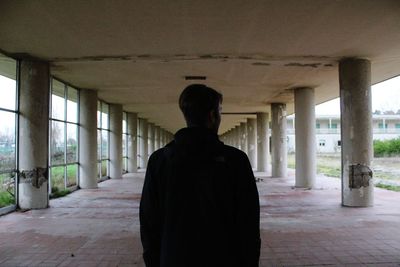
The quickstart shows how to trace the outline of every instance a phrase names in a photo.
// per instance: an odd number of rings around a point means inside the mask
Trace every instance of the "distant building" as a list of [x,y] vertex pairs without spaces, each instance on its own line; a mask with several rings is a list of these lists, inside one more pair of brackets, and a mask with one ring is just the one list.
[[[341,145],[340,128],[340,115],[332,116],[320,115],[316,117],[316,135],[317,153],[335,153],[340,152]],[[400,137],[400,114],[394,115],[373,115],[373,140],[384,140],[398,138]],[[295,115],[287,116],[288,152],[291,153],[295,152]]]

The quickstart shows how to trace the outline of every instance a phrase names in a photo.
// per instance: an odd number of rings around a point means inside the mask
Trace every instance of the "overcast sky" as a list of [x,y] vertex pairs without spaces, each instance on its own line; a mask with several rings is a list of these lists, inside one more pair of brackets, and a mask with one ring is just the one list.
[[[400,76],[396,77],[388,80],[377,84],[372,86],[372,111],[378,110],[385,111],[392,110],[395,112],[400,109]],[[316,106],[316,115],[336,115],[340,114],[340,104],[339,97],[335,99]]]

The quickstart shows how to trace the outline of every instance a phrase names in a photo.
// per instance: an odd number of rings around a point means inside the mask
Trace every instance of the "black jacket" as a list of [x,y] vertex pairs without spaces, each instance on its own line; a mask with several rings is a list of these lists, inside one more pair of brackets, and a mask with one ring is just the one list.
[[237,266],[244,267],[258,266],[260,251],[259,210],[259,198],[254,176],[246,154],[235,148],[225,145],[219,141],[217,135],[204,128],[184,128],[177,132],[174,140],[165,147],[152,154],[149,160],[140,205],[141,238],[144,251],[143,255],[146,266],[179,267]]

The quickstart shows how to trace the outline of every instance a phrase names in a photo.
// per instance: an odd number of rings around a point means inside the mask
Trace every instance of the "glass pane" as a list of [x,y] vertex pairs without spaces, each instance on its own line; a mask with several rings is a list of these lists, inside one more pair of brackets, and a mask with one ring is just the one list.
[[11,173],[6,173],[0,174],[0,208],[15,204],[16,200],[15,199],[15,173],[13,172],[9,172]]
[[107,173],[109,172],[107,172],[108,168],[108,160],[103,160],[101,163],[101,176],[104,177],[108,175]]
[[101,130],[97,130],[97,149],[98,147],[97,156],[98,160],[101,160]]
[[98,176],[97,174],[98,179],[101,179],[102,175],[101,177],[101,162],[99,162],[98,165]]
[[126,144],[127,140],[126,138],[126,134],[122,134],[122,156],[125,157],[127,156],[127,148]]
[[78,150],[77,152],[78,146],[78,139],[77,135],[78,131],[77,125],[68,123],[67,126],[67,142],[66,146],[67,154],[67,163],[71,163],[79,161],[78,160],[77,156],[78,154]]
[[16,110],[16,61],[1,54],[0,55],[0,107],[12,110]]
[[64,181],[65,167],[63,166],[57,166],[59,167],[54,167],[50,168],[51,182],[51,192],[53,193],[57,191],[65,189],[65,179]]
[[101,118],[102,128],[105,129],[109,129],[108,119],[109,111],[109,105],[104,103],[102,103],[102,120]]
[[0,111],[0,171],[9,170],[15,170],[15,161],[16,163],[15,154],[15,113],[3,111]]
[[52,95],[51,99],[52,113],[51,117],[55,119],[64,120],[65,120],[65,97],[64,92],[65,88],[64,84],[54,79],[52,79]]
[[52,120],[51,129],[51,149],[50,147],[51,153],[51,165],[61,164],[65,164],[64,158],[65,160],[64,153],[65,146],[64,141],[64,129],[65,125],[63,122],[53,121]]
[[127,133],[127,126],[126,121],[127,120],[123,119],[122,127],[122,131],[123,133]]
[[68,165],[67,168],[67,187],[78,185],[77,184],[78,171],[77,173],[78,165],[76,164],[72,164],[74,165]]
[[101,128],[101,111],[100,113],[101,109],[101,103],[99,100],[97,103],[97,128]]
[[67,106],[67,121],[77,123],[78,121],[78,91],[75,89],[71,87],[68,87],[68,92],[67,90],[68,95]]
[[108,131],[104,130],[103,129],[101,135],[102,133],[101,152],[101,158],[104,159],[109,159],[108,146]]
[[123,160],[123,171],[126,172],[127,172],[127,158],[124,157]]

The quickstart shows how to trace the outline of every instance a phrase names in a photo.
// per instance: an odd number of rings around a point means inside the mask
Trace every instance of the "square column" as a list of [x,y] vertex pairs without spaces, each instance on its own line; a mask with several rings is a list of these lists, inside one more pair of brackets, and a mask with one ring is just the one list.
[[19,189],[18,204],[19,208],[24,209],[42,209],[48,207],[49,199],[48,166],[48,144],[49,122],[50,76],[48,63],[37,61],[22,60],[20,66],[20,105],[19,109],[20,113],[19,118],[19,168],[18,191]]
[[146,119],[139,118],[139,157],[140,161],[139,162],[139,167],[144,170],[147,166],[148,158],[148,124]]
[[136,113],[127,113],[128,135],[128,172],[133,173],[137,172],[137,157],[138,153],[137,144],[137,134],[138,122],[138,118]]
[[80,92],[80,110],[79,115],[80,119],[79,138],[79,188],[92,189],[97,188],[97,170],[98,166],[97,143],[97,91],[82,89]]
[[256,140],[257,134],[257,128],[256,119],[255,119],[249,118],[251,119],[247,119],[247,145],[248,157],[253,169],[257,169],[257,160],[256,156],[257,156],[256,152],[257,146]]
[[315,120],[315,111],[314,88],[294,88],[295,98],[295,113],[296,117],[295,124],[295,153],[296,165],[295,163],[296,173],[295,186],[303,188],[313,188],[315,184],[316,174],[316,143]]
[[118,179],[122,178],[122,122],[123,112],[122,105],[118,104],[110,104],[110,179]]
[[342,205],[354,207],[365,207],[373,205],[373,192],[374,188],[373,175],[371,164],[373,157],[372,134],[372,112],[371,89],[371,65],[369,61],[364,59],[343,59],[339,64],[340,103],[341,111],[341,132],[342,174]]
[[272,177],[287,177],[287,135],[286,130],[287,126],[286,117],[286,104],[280,103],[272,103],[271,106],[272,121],[271,122],[272,126],[271,128],[272,132],[271,137],[272,153]]
[[269,170],[268,166],[269,162],[269,124],[269,114],[267,113],[257,113],[257,167],[258,171],[263,172],[268,172]]

